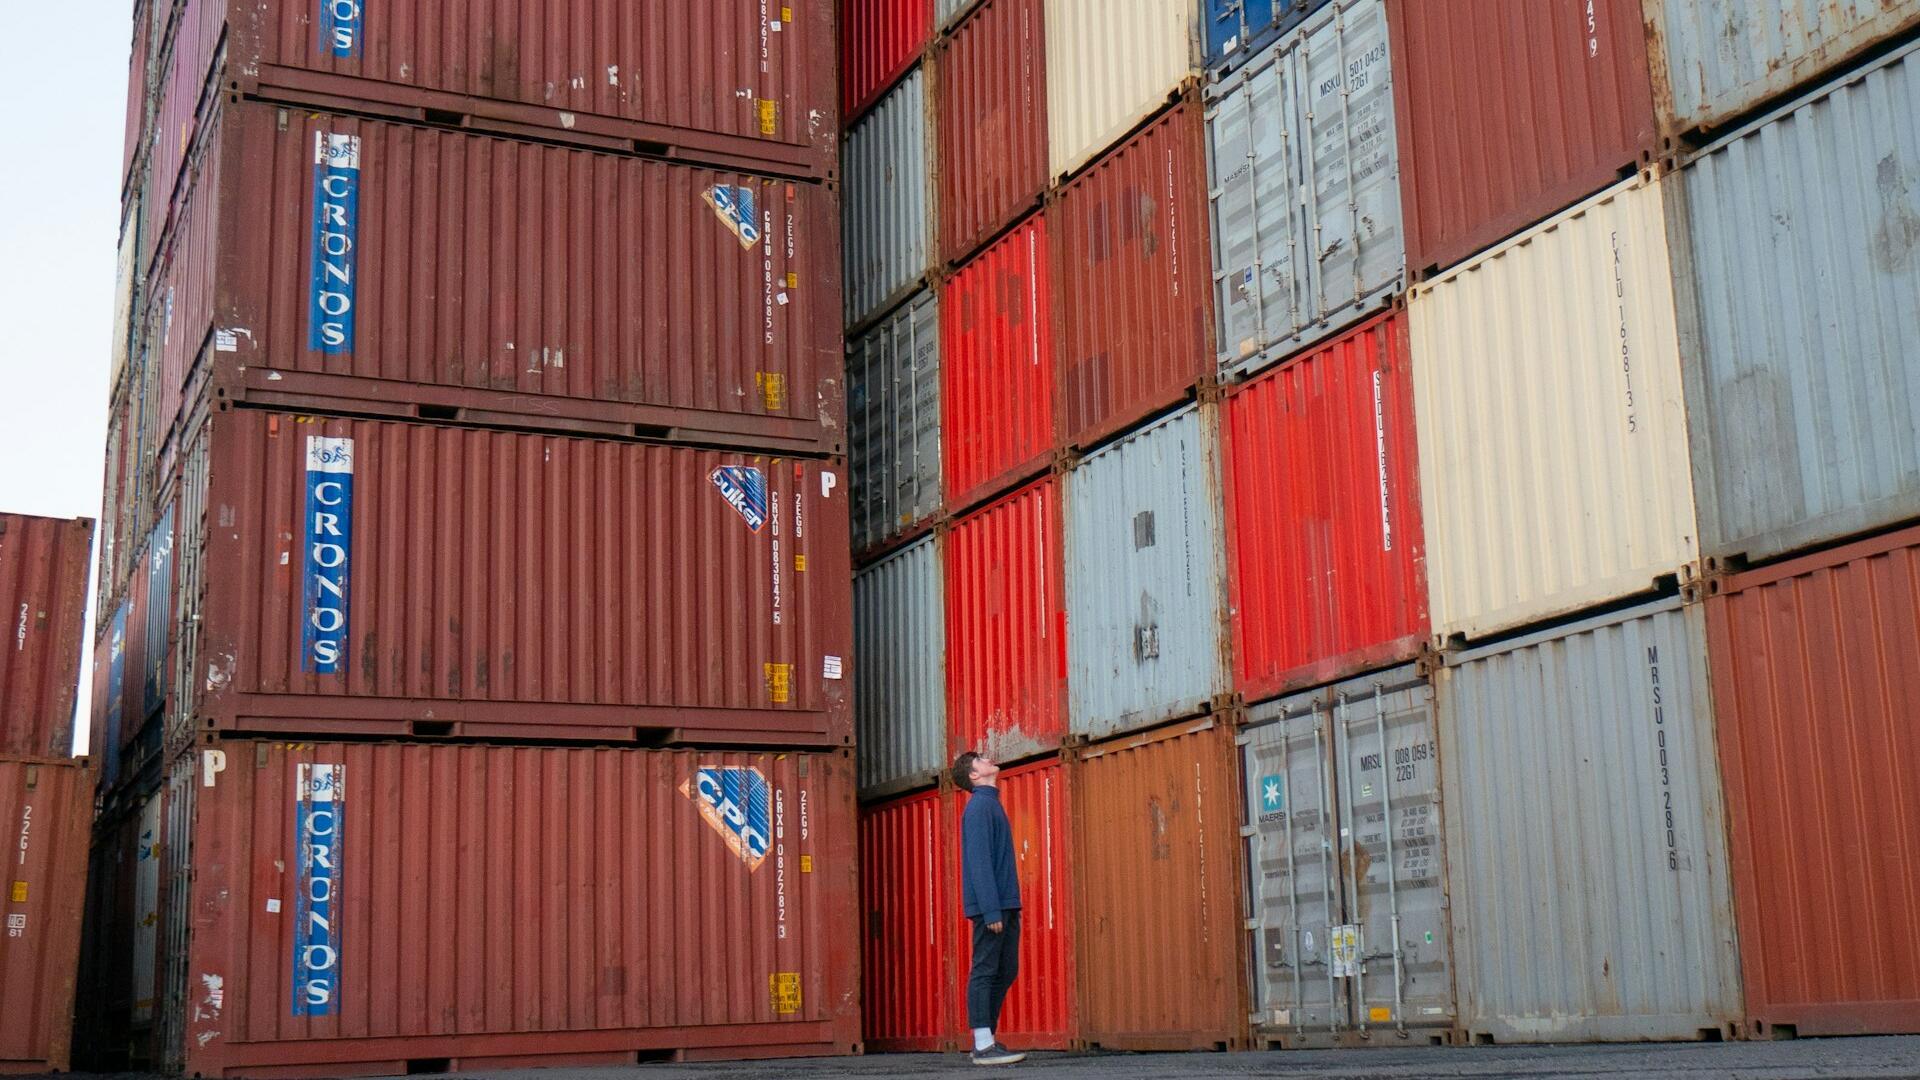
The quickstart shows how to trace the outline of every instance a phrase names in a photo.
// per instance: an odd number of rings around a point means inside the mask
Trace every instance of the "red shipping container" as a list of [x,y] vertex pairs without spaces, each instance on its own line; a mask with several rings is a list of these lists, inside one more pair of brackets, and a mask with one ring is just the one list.
[[249,410],[216,413],[210,424],[210,479],[205,512],[183,507],[182,548],[204,544],[207,593],[188,670],[196,673],[201,727],[262,733],[623,739],[662,734],[676,740],[840,747],[851,740],[851,576],[843,469],[837,464],[641,444],[364,420],[315,420]]
[[[1069,1049],[1077,1038],[1071,865],[1066,771],[1057,757],[1003,772],[999,780],[999,796],[1010,821],[1022,896],[1021,933],[1016,981],[1007,998],[996,1033],[1006,1045],[1020,1049]],[[961,913],[955,928],[958,942],[955,1024],[967,1031],[965,991],[972,960],[971,931],[956,893],[954,911]],[[955,882],[964,851],[955,816]],[[968,795],[957,794],[957,811],[964,811]]]
[[1253,701],[1411,659],[1430,635],[1412,379],[1404,314],[1392,313],[1234,389],[1226,403],[1224,469],[1230,602],[1236,689]]
[[849,126],[918,60],[932,33],[932,0],[840,0],[841,77],[843,120]]
[[946,505],[963,508],[1039,474],[1051,460],[1055,439],[1053,330],[1046,218],[1036,214],[945,280],[940,296],[942,452]]
[[937,58],[935,135],[938,143],[938,200],[936,218],[940,233],[940,258],[948,264],[959,262],[1020,215],[1037,204],[1047,182],[1047,124],[1042,0],[989,0],[944,38]]
[[1066,734],[1066,617],[1063,592],[1064,556],[1059,482],[1050,476],[954,522],[945,536],[946,610],[946,661],[950,758],[965,750],[982,751],[998,761],[1012,761],[1057,749]]
[[154,30],[154,4],[149,0],[136,0],[133,12],[133,29],[129,65],[124,138],[123,163],[121,173],[123,189],[132,182],[133,168],[147,137],[149,102],[147,83],[149,75],[149,62]]
[[957,866],[952,859],[953,806],[949,793],[931,791],[861,809],[859,826],[860,840],[864,1042],[868,1052],[948,1051],[960,1046],[953,1018],[954,950],[960,931],[951,918],[957,890]]
[[88,861],[88,833],[92,818],[95,773],[85,762],[9,758],[0,759],[0,811],[8,828],[7,891],[0,898],[8,928],[0,940],[0,987],[4,987],[5,1005],[0,1010],[0,1074],[33,1074],[68,1070],[69,1065]]
[[[170,382],[197,386],[207,367],[215,394],[268,407],[315,408],[814,452],[838,452],[844,435],[837,198],[826,188],[533,143],[244,103],[225,107],[208,154],[197,158],[193,202],[169,237],[165,286],[175,306],[164,369]],[[316,261],[314,244],[323,235],[329,251]]]
[[0,513],[0,617],[4,617],[8,646],[0,649],[0,755],[63,757],[70,755],[84,641],[94,527],[92,519],[60,519]]
[[1448,267],[1620,180],[1651,160],[1658,146],[1641,0],[1483,0],[1468,5],[1393,0],[1387,7],[1394,62],[1394,94],[1408,268],[1417,275]]
[[411,1061],[442,1060],[446,1071],[630,1063],[675,1051],[694,1059],[853,1053],[859,1038],[859,969],[854,924],[856,858],[851,754],[797,755],[415,744],[289,744],[232,741],[185,756],[170,788],[170,814],[189,824],[171,852],[189,859],[186,893],[162,901],[186,996],[163,1001],[167,1063],[193,1076],[405,1074]]
[[1065,186],[1048,207],[1056,264],[1060,431],[1068,446],[1085,449],[1180,401],[1214,365],[1212,289],[1202,108],[1189,97],[1106,155]]
[[1710,582],[1708,634],[1720,759],[1729,806],[1732,868],[1746,1006],[1752,1036],[1920,1033],[1920,784],[1911,767],[1920,755],[1920,527]]

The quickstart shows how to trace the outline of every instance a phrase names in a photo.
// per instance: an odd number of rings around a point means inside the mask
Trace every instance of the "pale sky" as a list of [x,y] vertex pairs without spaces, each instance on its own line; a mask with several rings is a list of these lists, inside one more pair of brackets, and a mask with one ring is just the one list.
[[[97,517],[100,506],[129,44],[131,36],[131,0],[65,0],[50,4],[9,4],[9,23],[19,47],[0,68],[0,141],[7,149],[0,170],[0,322],[7,330],[0,351],[0,510],[63,517]],[[81,717],[87,717],[91,676],[80,679]],[[91,673],[90,648],[81,671]]]

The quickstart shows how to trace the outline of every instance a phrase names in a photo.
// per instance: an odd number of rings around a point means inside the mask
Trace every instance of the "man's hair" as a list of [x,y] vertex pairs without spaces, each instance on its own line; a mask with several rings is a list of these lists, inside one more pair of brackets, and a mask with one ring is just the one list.
[[955,760],[951,770],[951,775],[955,784],[960,790],[970,792],[975,788],[971,775],[974,764],[980,755],[972,751],[967,751],[959,755]]

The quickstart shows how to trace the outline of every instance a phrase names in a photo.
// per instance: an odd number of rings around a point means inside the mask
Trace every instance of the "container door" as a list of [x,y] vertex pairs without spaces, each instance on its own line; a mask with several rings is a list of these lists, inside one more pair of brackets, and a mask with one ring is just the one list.
[[163,799],[157,794],[145,800],[141,810],[135,857],[132,976],[132,1022],[135,1027],[145,1027],[153,1022],[157,989],[155,964],[157,959],[160,879],[160,845]]
[[1250,370],[1275,357],[1269,348],[1290,339],[1307,318],[1312,288],[1306,212],[1294,184],[1301,170],[1293,88],[1296,74],[1288,54],[1254,64],[1236,76],[1237,85],[1210,109],[1208,137],[1213,195],[1218,355],[1222,374]]

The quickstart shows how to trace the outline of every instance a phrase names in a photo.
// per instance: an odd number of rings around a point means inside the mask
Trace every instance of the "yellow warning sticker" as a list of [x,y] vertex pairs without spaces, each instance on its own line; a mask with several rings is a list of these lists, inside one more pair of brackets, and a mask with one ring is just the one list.
[[786,704],[791,702],[793,665],[789,663],[765,663],[764,670],[767,692],[773,704]]
[[24,903],[28,901],[29,886],[27,881],[13,881],[11,889],[10,898],[12,903]]
[[1376,1006],[1369,1009],[1369,1021],[1375,1023],[1383,1023],[1392,1021],[1392,1008]]
[[800,856],[800,873],[809,874],[813,872],[813,861],[811,855],[804,854]]
[[802,1005],[802,994],[799,972],[780,972],[769,975],[770,997],[773,1011],[777,1015],[791,1015],[799,1012]]
[[786,275],[786,285],[788,289],[795,289],[798,287],[799,279],[798,273],[794,271],[789,271]]
[[784,411],[787,405],[788,389],[787,377],[783,374],[761,372],[756,374],[756,383],[763,397],[766,408],[770,411]]
[[792,8],[789,6],[783,6],[781,10],[782,13],[781,18],[782,23],[790,23],[793,21]]
[[807,558],[806,554],[796,554],[795,559],[795,572],[806,572],[808,567]]
[[764,135],[773,135],[777,127],[777,102],[771,99],[759,99],[757,103],[758,109],[760,132]]

